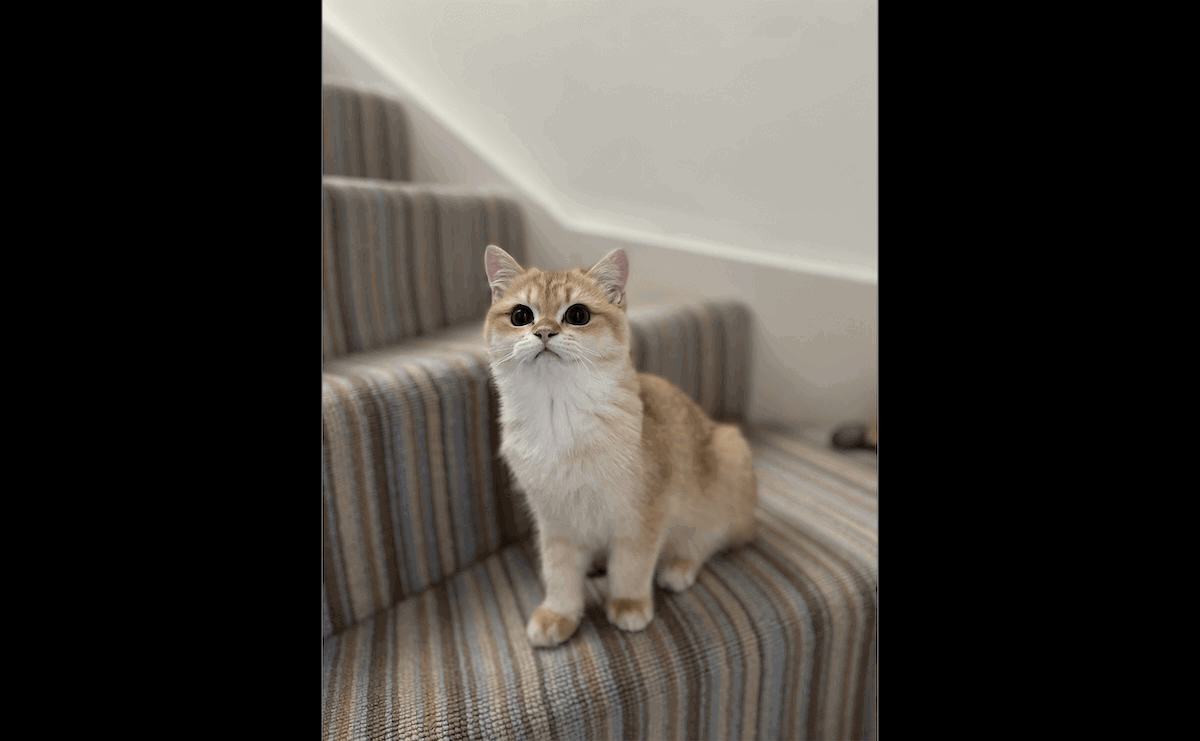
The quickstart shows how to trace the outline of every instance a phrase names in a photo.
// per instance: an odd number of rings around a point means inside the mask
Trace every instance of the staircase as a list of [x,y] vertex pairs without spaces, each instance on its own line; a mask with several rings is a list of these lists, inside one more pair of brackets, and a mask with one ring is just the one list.
[[[874,738],[877,734],[877,475],[802,438],[743,427],[755,450],[760,502],[760,534],[755,544],[711,559],[692,588],[680,595],[656,592],[656,616],[645,632],[626,634],[608,623],[603,610],[604,576],[590,579],[590,604],[576,635],[557,649],[533,649],[525,638],[525,624],[542,597],[528,519],[498,453],[497,402],[482,341],[482,318],[491,300],[482,260],[485,246],[496,243],[520,261],[525,257],[524,227],[519,203],[502,193],[412,182],[409,132],[402,104],[343,83],[325,82],[323,93],[322,302],[322,739],[359,739]],[[745,422],[750,312],[739,303],[699,301],[630,308],[635,365],[675,382],[716,419]]]

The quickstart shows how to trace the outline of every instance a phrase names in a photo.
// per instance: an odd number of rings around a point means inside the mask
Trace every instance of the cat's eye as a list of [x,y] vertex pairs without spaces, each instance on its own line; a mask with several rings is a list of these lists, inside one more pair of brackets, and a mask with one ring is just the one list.
[[586,325],[590,319],[590,313],[586,307],[580,304],[570,306],[563,317],[568,324],[579,325]]
[[511,321],[514,326],[523,326],[528,324],[533,321],[532,311],[527,307],[523,305],[518,305],[512,310],[510,317]]

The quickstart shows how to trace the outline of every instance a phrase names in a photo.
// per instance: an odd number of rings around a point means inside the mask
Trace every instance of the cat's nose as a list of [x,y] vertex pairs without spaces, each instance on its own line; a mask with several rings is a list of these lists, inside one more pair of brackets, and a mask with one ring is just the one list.
[[534,334],[538,336],[542,339],[544,344],[548,343],[549,338],[554,336],[558,333],[553,332],[548,329],[543,328],[536,331]]

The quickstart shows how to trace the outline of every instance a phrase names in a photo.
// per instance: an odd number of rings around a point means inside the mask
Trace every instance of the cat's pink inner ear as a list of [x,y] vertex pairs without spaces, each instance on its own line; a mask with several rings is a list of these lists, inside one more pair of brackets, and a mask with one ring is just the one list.
[[627,281],[629,270],[629,265],[626,253],[622,250],[613,256],[613,261],[616,268],[617,275],[615,281],[618,291],[623,292]]
[[629,272],[629,264],[627,256],[623,248],[612,251],[593,267],[590,273],[593,277],[608,294],[610,299],[615,303],[619,303],[624,292]]
[[490,244],[485,253],[485,268],[494,299],[503,295],[509,283],[523,271],[513,258],[500,248]]
[[499,253],[489,249],[486,254],[485,261],[486,270],[489,281],[493,281],[502,268],[503,263]]

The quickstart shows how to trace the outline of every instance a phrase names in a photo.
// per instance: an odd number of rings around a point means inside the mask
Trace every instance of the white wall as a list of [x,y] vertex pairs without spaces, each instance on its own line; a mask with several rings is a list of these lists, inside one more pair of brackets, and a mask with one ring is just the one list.
[[855,267],[873,272],[877,263],[877,0],[528,0],[457,2],[438,0],[325,0],[325,7],[375,51],[440,100],[441,107],[468,122],[544,192],[568,217]]
[[630,301],[734,295],[754,310],[751,416],[757,422],[829,424],[866,417],[877,388],[875,61],[876,12],[874,2],[621,3],[583,2],[456,3],[325,0],[325,72],[395,94],[410,103],[417,180],[512,186],[527,210],[531,263],[550,269],[589,264],[617,245],[631,253]]

